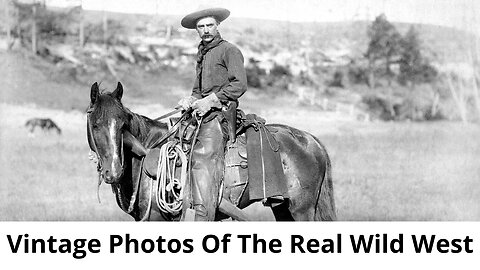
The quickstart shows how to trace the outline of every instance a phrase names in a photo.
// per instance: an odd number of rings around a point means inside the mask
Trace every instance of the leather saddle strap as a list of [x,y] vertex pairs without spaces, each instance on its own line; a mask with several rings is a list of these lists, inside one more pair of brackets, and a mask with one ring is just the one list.
[[179,128],[181,123],[186,117],[190,112],[190,110],[186,110],[172,127],[161,137],[154,142],[150,148],[152,148],[152,149],[157,147],[170,137],[176,133]]

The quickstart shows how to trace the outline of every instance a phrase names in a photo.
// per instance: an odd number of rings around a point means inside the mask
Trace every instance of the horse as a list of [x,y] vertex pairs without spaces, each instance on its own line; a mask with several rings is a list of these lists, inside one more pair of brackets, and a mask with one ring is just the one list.
[[[116,88],[113,92],[101,92],[96,81],[91,87],[89,108],[87,112],[87,137],[90,149],[96,153],[98,158],[97,168],[99,176],[99,187],[102,181],[111,185],[118,205],[123,211],[131,216],[137,221],[141,220],[156,221],[181,221],[181,214],[165,212],[151,204],[152,196],[150,189],[153,184],[142,171],[143,162],[142,155],[137,153],[132,146],[132,140],[146,149],[150,148],[169,133],[168,125],[133,112],[122,105],[123,87],[119,81]],[[286,202],[271,208],[277,221],[291,220],[298,221],[325,221],[336,220],[336,212],[333,189],[331,162],[325,147],[317,138],[306,132],[285,125],[273,124],[267,124],[277,130],[275,136],[280,146],[280,156],[287,181],[288,195]],[[242,209],[253,203],[249,198],[247,188],[239,201],[238,207]],[[216,220],[226,216],[218,215]]]
[[49,118],[31,118],[25,123],[25,127],[29,129],[30,134],[34,133],[34,132],[37,127],[45,131],[49,131],[53,130],[57,132],[58,135],[61,135],[61,130],[57,124],[52,120]]

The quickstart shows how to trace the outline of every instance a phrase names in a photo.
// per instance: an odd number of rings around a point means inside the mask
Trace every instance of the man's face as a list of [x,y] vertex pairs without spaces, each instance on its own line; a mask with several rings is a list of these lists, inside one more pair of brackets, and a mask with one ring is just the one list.
[[196,29],[198,33],[200,38],[206,43],[208,43],[212,41],[215,35],[217,35],[218,31],[217,29],[218,25],[216,21],[213,17],[207,17],[201,19],[197,22]]

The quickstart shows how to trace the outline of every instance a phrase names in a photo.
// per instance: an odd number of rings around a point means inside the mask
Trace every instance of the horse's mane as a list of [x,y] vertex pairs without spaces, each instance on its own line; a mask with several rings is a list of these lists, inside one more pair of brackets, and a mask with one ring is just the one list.
[[112,93],[106,93],[100,95],[96,103],[95,108],[95,113],[98,113],[100,117],[105,117],[109,113],[113,111],[120,111],[125,113],[130,119],[124,119],[127,124],[128,122],[128,127],[132,134],[137,134],[138,138],[142,140],[148,137],[149,127],[154,126],[161,128],[167,128],[166,124],[156,122],[146,117],[133,112],[122,104],[118,99],[114,98],[110,95]]
[[139,135],[142,139],[147,137],[148,133],[148,129],[146,117],[143,116],[132,112],[132,111],[125,107],[123,107],[126,112],[131,116],[129,129],[134,133],[138,133]]
[[151,119],[145,116],[134,113],[127,108],[125,106],[124,109],[131,117],[129,123],[129,129],[132,134],[136,134],[137,139],[138,139],[148,147],[154,141],[164,133],[168,129],[168,125],[165,123],[158,122]]

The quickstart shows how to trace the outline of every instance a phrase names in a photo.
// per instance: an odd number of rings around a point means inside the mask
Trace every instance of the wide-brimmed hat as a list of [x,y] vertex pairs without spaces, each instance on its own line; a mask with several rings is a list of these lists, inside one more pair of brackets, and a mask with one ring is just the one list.
[[182,19],[181,24],[184,27],[188,29],[194,29],[196,28],[196,24],[198,20],[206,17],[213,17],[219,22],[223,21],[224,20],[230,15],[230,11],[224,8],[207,8],[209,9],[205,9],[191,13],[187,15]]

